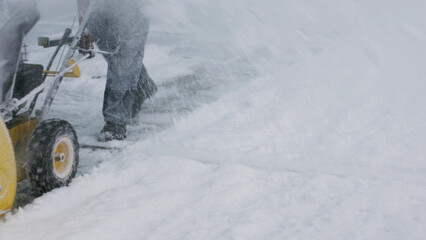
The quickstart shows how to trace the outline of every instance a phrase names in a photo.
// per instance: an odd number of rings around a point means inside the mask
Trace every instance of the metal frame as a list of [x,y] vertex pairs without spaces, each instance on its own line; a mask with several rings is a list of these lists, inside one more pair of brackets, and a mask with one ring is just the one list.
[[[79,29],[75,35],[71,44],[67,44],[69,36],[71,35],[71,29],[66,29],[61,41],[50,60],[46,70],[49,70],[60,49],[65,46],[70,46],[62,62],[59,72],[55,77],[47,78],[47,73],[44,77],[44,80],[42,84],[34,89],[24,97],[20,99],[12,98],[0,105],[0,115],[6,123],[10,121],[15,117],[15,113],[20,110],[20,107],[32,99],[32,102],[29,108],[29,115],[31,115],[34,109],[37,100],[40,93],[47,89],[48,91],[42,107],[40,113],[36,116],[39,122],[45,120],[65,74],[77,65],[86,60],[96,53],[107,55],[116,54],[119,50],[118,48],[112,53],[100,51],[95,51],[92,49],[87,49],[89,50],[79,48],[79,43],[84,32],[92,9],[95,1],[91,1],[83,18],[80,23]],[[79,50],[88,53],[77,60],[73,64],[68,66],[68,61],[76,54],[74,53]],[[16,74],[15,72],[14,79]]]

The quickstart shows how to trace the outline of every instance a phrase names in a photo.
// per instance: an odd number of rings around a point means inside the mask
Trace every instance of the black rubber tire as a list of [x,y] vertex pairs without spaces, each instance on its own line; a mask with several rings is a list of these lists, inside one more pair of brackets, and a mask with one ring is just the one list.
[[[33,132],[28,143],[28,150],[27,171],[28,177],[31,183],[35,195],[41,195],[54,189],[68,185],[75,176],[77,171],[77,167],[79,162],[79,146],[76,133],[71,124],[63,120],[57,119],[49,119],[40,123]],[[69,156],[71,156],[72,166],[68,164],[64,176],[60,176],[55,167],[55,161],[54,156],[59,143],[65,140],[71,147]]]

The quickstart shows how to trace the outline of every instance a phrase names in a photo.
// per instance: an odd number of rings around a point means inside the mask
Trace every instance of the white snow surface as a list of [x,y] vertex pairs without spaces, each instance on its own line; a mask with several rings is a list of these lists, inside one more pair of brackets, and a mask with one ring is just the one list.
[[[146,49],[145,60],[149,73],[159,86],[159,93],[145,104],[142,114],[129,129],[128,140],[108,144],[123,150],[81,150],[79,173],[70,186],[52,191],[19,208],[0,225],[0,239],[250,239],[424,239],[426,234],[426,94],[426,5],[423,0],[306,0],[300,1],[278,0],[203,0],[165,0],[152,2],[147,11],[152,17],[152,29]],[[81,65],[83,78],[65,80],[50,115],[65,119],[75,125],[81,144],[97,144],[96,138],[103,124],[101,110],[107,63],[99,56]],[[32,46],[32,61],[46,61],[46,51]],[[50,25],[46,22],[37,27],[43,34]]]

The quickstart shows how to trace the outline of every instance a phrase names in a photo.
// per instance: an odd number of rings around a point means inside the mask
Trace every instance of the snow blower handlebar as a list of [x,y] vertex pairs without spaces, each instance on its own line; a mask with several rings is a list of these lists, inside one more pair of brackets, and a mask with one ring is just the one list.
[[[58,74],[52,78],[47,79],[47,74],[44,75],[43,83],[31,91],[23,97],[19,99],[15,98],[10,99],[0,105],[0,115],[6,123],[7,122],[13,119],[15,114],[20,108],[23,105],[29,100],[33,99],[34,103],[37,99],[38,95],[46,89],[49,88],[46,98],[39,116],[38,117],[40,121],[45,119],[62,80],[66,73],[83,61],[91,57],[91,54],[87,54],[71,64],[68,64],[70,59],[74,56],[75,52],[79,48],[79,44],[87,24],[89,18],[89,14],[85,14],[85,15],[81,22],[79,29],[74,37],[70,37],[71,33],[71,29],[66,29],[61,39],[57,43],[57,48],[46,69],[49,70],[54,60],[62,47],[72,41],[65,57],[62,61]],[[55,42],[50,42],[47,38],[47,45],[45,41],[45,46],[51,46],[56,45]],[[90,4],[87,13],[90,13],[90,11],[92,4]],[[43,39],[39,39],[39,43],[43,43]]]
[[[41,47],[47,48],[54,47],[60,45],[63,40],[63,38],[59,39],[52,39],[49,37],[38,37],[38,46],[43,46]],[[71,44],[74,39],[74,37],[68,37],[65,39],[65,43],[70,44]]]
[[13,119],[13,112],[19,109],[19,106],[26,103],[29,100],[36,96],[42,92],[54,82],[61,78],[68,72],[77,65],[90,57],[91,56],[87,55],[85,56],[84,56],[78,60],[73,64],[64,69],[63,71],[59,72],[57,76],[53,78],[46,79],[41,85],[34,89],[28,94],[22,98],[20,99],[13,98],[6,102],[0,105],[0,115],[3,119],[5,123]]
[[[43,121],[46,118],[63,78],[75,67],[82,62],[93,57],[97,53],[105,55],[113,55],[118,53],[119,47],[112,52],[95,51],[90,36],[85,32],[88,20],[95,1],[90,1],[83,18],[81,18],[79,29],[74,36],[71,36],[72,32],[71,29],[66,29],[61,39],[59,40],[51,40],[48,38],[38,38],[38,44],[46,48],[55,46],[57,47],[47,66],[45,73],[43,76],[43,83],[36,87],[23,97],[19,99],[13,98],[6,102],[0,104],[0,116],[3,118],[4,122],[8,122],[14,118],[14,114],[20,109],[20,107],[32,99],[32,102],[29,108],[30,115],[32,113],[39,94],[48,88],[48,91],[44,103],[41,110],[37,116],[39,122]],[[54,72],[54,75],[49,75],[49,71],[60,49],[66,45],[70,47],[63,59],[58,72]],[[74,61],[70,61],[74,56],[76,51],[78,51],[82,54],[81,57]],[[87,41],[90,37],[90,44],[82,44],[82,41]],[[47,78],[49,76],[52,78]]]
[[[71,35],[72,31],[71,29],[67,28],[64,33],[62,37],[58,42],[57,40],[57,47],[46,68],[46,71],[50,71],[51,65],[52,67],[53,62],[60,50],[66,42],[68,42],[70,38],[69,36]],[[47,73],[44,77],[44,80],[47,76]],[[44,47],[48,47],[46,44]],[[39,45],[40,43],[40,38],[39,40]],[[48,44],[49,44],[49,40],[47,39],[48,40]],[[50,45],[53,46],[55,45]]]
[[[88,9],[84,17],[80,23],[80,27],[74,38],[68,51],[63,61],[60,69],[61,69],[60,73],[57,77],[53,78],[52,84],[50,87],[48,92],[40,114],[39,119],[41,121],[45,119],[54,99],[65,74],[68,68],[68,61],[72,58],[79,46],[80,41],[83,35],[87,25],[90,15],[91,10],[93,6],[92,2],[88,7]],[[80,60],[76,61],[76,63],[82,61],[91,57],[89,53],[88,55],[83,56]]]

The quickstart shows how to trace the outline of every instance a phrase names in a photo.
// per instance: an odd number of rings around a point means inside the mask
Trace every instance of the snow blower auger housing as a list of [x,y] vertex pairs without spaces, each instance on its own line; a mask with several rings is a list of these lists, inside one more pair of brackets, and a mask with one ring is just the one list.
[[[76,133],[70,123],[59,119],[46,119],[47,114],[64,77],[78,77],[80,73],[76,66],[81,62],[93,56],[93,48],[81,49],[81,41],[88,18],[88,14],[81,19],[78,31],[72,36],[71,29],[66,29],[61,39],[54,41],[44,38],[39,38],[39,45],[46,47],[56,46],[56,49],[45,70],[42,65],[24,63],[21,52],[24,37],[36,23],[40,16],[35,1],[26,1],[22,2],[16,1],[15,9],[4,24],[0,23],[0,218],[13,208],[16,193],[17,183],[26,179],[30,181],[34,194],[40,195],[53,189],[68,185],[76,173],[79,160],[79,145]],[[64,59],[55,59],[62,48],[67,49]],[[55,60],[60,62],[60,67],[57,72],[50,69]],[[44,95],[44,103],[37,105],[37,100],[42,99]],[[91,53],[89,54],[78,54],[78,52]]]

